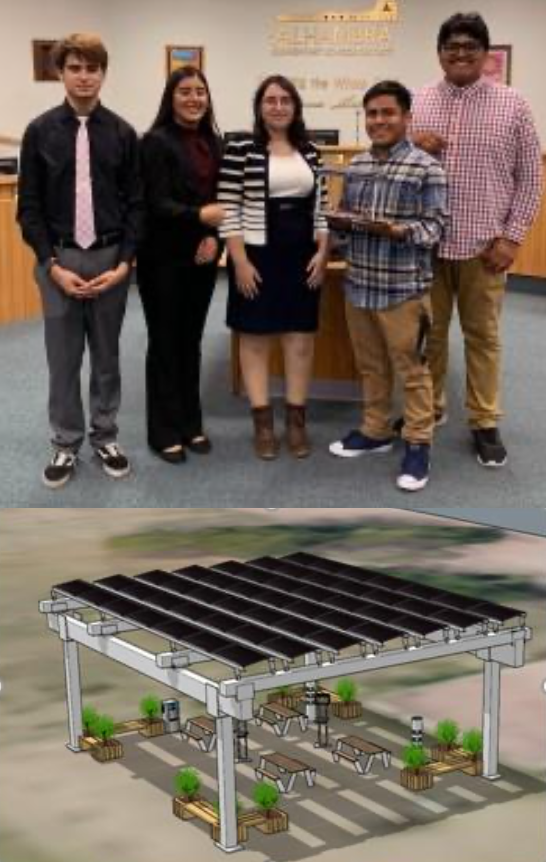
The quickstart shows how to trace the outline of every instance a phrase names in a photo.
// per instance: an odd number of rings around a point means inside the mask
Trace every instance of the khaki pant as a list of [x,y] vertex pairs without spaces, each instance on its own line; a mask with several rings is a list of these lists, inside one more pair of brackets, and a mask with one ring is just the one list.
[[435,412],[444,412],[446,407],[445,385],[448,363],[448,344],[449,328],[455,302],[457,306],[465,345],[466,371],[466,403],[470,427],[475,429],[495,427],[502,415],[499,403],[499,388],[501,349],[499,330],[502,306],[505,289],[505,276],[488,274],[479,258],[465,260],[438,260],[435,265],[435,276],[431,294],[433,314],[433,323],[428,342],[428,357],[433,379]]
[[428,366],[421,352],[419,342],[423,327],[430,319],[430,297],[426,295],[403,302],[386,310],[378,311],[356,308],[347,301],[346,309],[347,320],[357,368],[362,377],[364,405],[361,433],[374,439],[392,438],[392,399],[395,373],[402,382],[404,393],[404,417],[403,438],[412,443],[431,443],[434,425],[432,380]]

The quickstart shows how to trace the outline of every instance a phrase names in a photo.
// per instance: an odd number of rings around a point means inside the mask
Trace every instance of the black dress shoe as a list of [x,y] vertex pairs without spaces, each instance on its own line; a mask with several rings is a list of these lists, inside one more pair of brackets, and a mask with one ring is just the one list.
[[197,435],[196,437],[190,438],[185,438],[183,441],[187,449],[196,454],[208,454],[212,449],[212,444],[209,438],[205,435]]
[[497,428],[490,428],[486,429],[477,429],[472,432],[478,463],[485,467],[497,468],[502,467],[507,463],[507,452]]
[[175,464],[182,463],[186,461],[186,453],[183,447],[177,450],[169,451],[168,449],[162,450],[154,450],[157,455],[166,462],[171,464]]

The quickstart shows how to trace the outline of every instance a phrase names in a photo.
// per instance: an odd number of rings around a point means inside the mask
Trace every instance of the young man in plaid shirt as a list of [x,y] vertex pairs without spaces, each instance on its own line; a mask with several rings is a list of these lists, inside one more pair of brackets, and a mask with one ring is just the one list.
[[448,361],[448,336],[453,307],[457,306],[465,343],[467,383],[466,407],[478,462],[487,467],[502,467],[508,456],[497,427],[501,414],[499,400],[500,354],[500,317],[505,288],[505,276],[539,208],[542,180],[542,164],[540,143],[528,105],[520,95],[507,86],[492,83],[482,76],[490,45],[488,27],[477,14],[455,14],[440,27],[437,49],[445,79],[415,95],[411,135],[415,143],[438,156],[448,176],[450,218],[439,248],[432,291],[433,325],[427,350],[434,383],[434,395],[437,424],[446,421],[445,381]]
[[341,457],[383,453],[392,449],[391,402],[395,373],[404,387],[404,428],[405,453],[396,485],[403,490],[416,491],[427,485],[430,469],[430,450],[434,426],[432,379],[423,353],[424,339],[430,323],[430,287],[432,279],[432,252],[440,239],[446,215],[446,183],[444,173],[436,159],[414,146],[406,137],[410,117],[411,95],[399,82],[385,81],[374,86],[364,95],[366,129],[372,144],[371,150],[354,158],[345,176],[341,207],[344,217],[333,217],[331,227],[341,229],[349,227],[347,253],[347,274],[345,282],[347,319],[357,366],[362,376],[365,407],[361,429],[355,430],[330,446],[330,452]]

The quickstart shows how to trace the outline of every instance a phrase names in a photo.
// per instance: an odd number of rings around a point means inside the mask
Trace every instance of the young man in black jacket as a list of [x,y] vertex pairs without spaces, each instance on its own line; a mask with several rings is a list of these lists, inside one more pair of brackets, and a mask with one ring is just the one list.
[[74,34],[58,42],[54,50],[54,59],[66,92],[65,102],[30,122],[22,143],[18,215],[24,238],[37,256],[36,279],[43,299],[46,351],[50,377],[49,412],[54,453],[43,474],[43,482],[50,488],[62,487],[73,475],[86,429],[80,386],[81,367],[86,341],[90,352],[89,440],[107,475],[118,479],[130,473],[130,463],[117,443],[117,415],[120,403],[119,336],[125,312],[131,266],[135,252],[142,205],[137,156],[137,136],[130,125],[100,104],[99,97],[107,69],[108,55],[100,39],[93,34]]

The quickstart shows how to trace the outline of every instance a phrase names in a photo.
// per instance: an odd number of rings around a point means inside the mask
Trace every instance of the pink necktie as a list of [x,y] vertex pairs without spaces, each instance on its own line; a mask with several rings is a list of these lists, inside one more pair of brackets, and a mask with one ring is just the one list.
[[74,240],[82,248],[87,250],[96,240],[90,167],[90,152],[87,125],[88,117],[79,117],[80,126],[78,132],[76,142],[76,195]]

